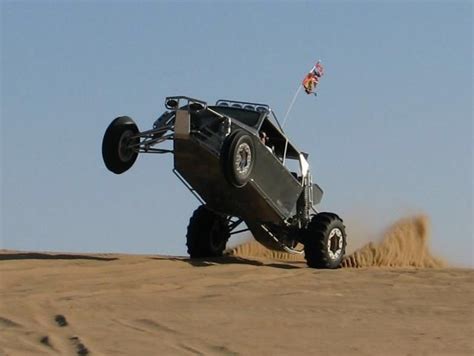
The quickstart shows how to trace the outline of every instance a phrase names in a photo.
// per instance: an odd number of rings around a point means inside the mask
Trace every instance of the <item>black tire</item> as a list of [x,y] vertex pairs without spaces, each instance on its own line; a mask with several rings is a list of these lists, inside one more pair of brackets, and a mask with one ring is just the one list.
[[210,210],[204,205],[197,208],[194,212],[190,220],[187,231],[187,250],[191,258],[198,258],[217,257],[222,256],[228,240],[230,236],[230,231],[227,220],[223,217],[216,214]]
[[305,257],[308,267],[326,269],[334,269],[339,267],[345,254],[346,242],[346,236],[345,227],[342,220],[336,214],[324,212],[314,216],[305,231],[304,244]]
[[139,132],[137,125],[130,117],[124,116],[115,119],[108,127],[104,135],[102,145],[102,154],[105,165],[110,171],[116,174],[120,174],[128,170],[133,165],[137,158],[138,153],[127,147],[130,144],[138,144],[140,139],[136,138],[131,139],[129,138]]
[[249,180],[254,166],[256,157],[254,144],[251,136],[240,130],[238,130],[225,140],[221,154],[221,160],[224,176],[229,183],[235,187],[240,188],[245,186]]

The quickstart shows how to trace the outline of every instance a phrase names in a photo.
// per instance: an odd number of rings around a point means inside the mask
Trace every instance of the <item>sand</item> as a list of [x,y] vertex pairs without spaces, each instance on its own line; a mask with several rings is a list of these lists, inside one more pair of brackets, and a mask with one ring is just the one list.
[[186,258],[156,256],[47,254],[4,251],[0,254],[1,285],[0,294],[0,355],[26,355],[47,354],[70,355],[306,355],[474,355],[473,329],[474,291],[474,272],[469,269],[437,268],[366,268],[329,270],[314,270],[297,261],[280,262],[264,258],[225,257],[220,259],[192,261]]
[[400,220],[386,230],[379,240],[366,245],[349,255],[339,270],[318,270],[307,268],[302,257],[269,251],[252,241],[228,252],[232,255],[217,259],[193,260],[183,257],[98,254],[65,254],[0,251],[0,355],[32,355],[41,354],[74,355],[408,355],[474,355],[474,269],[449,268],[429,252],[429,222],[424,215]]

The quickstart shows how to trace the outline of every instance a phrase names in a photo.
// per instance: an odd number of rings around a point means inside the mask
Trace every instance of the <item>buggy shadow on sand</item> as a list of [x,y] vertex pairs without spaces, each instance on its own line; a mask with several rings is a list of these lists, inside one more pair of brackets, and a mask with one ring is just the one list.
[[[173,172],[202,204],[193,213],[187,229],[187,248],[191,258],[221,257],[231,235],[247,230],[251,231],[256,240],[269,249],[305,255],[308,266],[316,268],[337,268],[343,259],[346,245],[346,234],[343,222],[335,213],[319,212],[314,207],[322,200],[323,190],[312,181],[307,154],[300,151],[289,141],[269,105],[218,99],[215,105],[210,106],[204,101],[183,96],[167,97],[164,104],[168,110],[155,121],[151,130],[140,132],[134,121],[128,116],[117,117],[108,127],[103,138],[102,153],[106,167],[113,173],[121,174],[131,167],[140,153],[174,154]],[[243,229],[238,227],[243,223],[248,227]],[[304,248],[298,250],[298,244],[302,244]]]
[[234,264],[238,264],[256,266],[262,266],[281,269],[299,269],[303,267],[295,264],[303,262],[298,262],[292,261],[288,263],[284,261],[277,261],[273,263],[266,263],[259,261],[255,259],[250,259],[238,256],[228,255],[224,255],[219,257],[195,258],[185,258],[164,256],[162,257],[149,257],[154,260],[159,260],[176,261],[189,264],[195,267],[210,267],[218,265]]

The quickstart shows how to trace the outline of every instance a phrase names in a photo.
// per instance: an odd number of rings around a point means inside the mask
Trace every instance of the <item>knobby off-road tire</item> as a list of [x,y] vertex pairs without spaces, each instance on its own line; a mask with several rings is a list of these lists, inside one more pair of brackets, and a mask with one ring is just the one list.
[[223,148],[221,154],[221,162],[224,175],[228,182],[235,187],[240,188],[244,187],[250,179],[255,162],[256,157],[254,144],[251,137],[243,131],[238,130],[227,138],[223,145]]
[[222,256],[228,240],[230,236],[230,232],[227,220],[223,217],[216,214],[203,205],[194,211],[189,223],[187,233],[187,245],[188,253],[191,258],[198,258],[217,257]]
[[345,254],[346,242],[346,238],[345,227],[342,220],[336,214],[324,212],[314,216],[305,231],[304,244],[305,257],[308,267],[326,269],[334,269],[339,267]]
[[102,145],[102,154],[105,165],[110,171],[116,174],[120,174],[128,170],[133,165],[137,158],[138,154],[135,150],[129,148],[129,144],[138,144],[140,139],[131,137],[139,132],[138,127],[130,117],[124,116],[115,119],[108,127],[104,135]]

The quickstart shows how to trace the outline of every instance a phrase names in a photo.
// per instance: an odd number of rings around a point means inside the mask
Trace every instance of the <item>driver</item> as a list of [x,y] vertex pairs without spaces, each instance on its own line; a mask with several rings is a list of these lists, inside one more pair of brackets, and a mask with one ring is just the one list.
[[265,132],[263,131],[261,131],[260,134],[260,139],[261,141],[270,152],[273,153],[273,149],[268,145],[269,138]]

